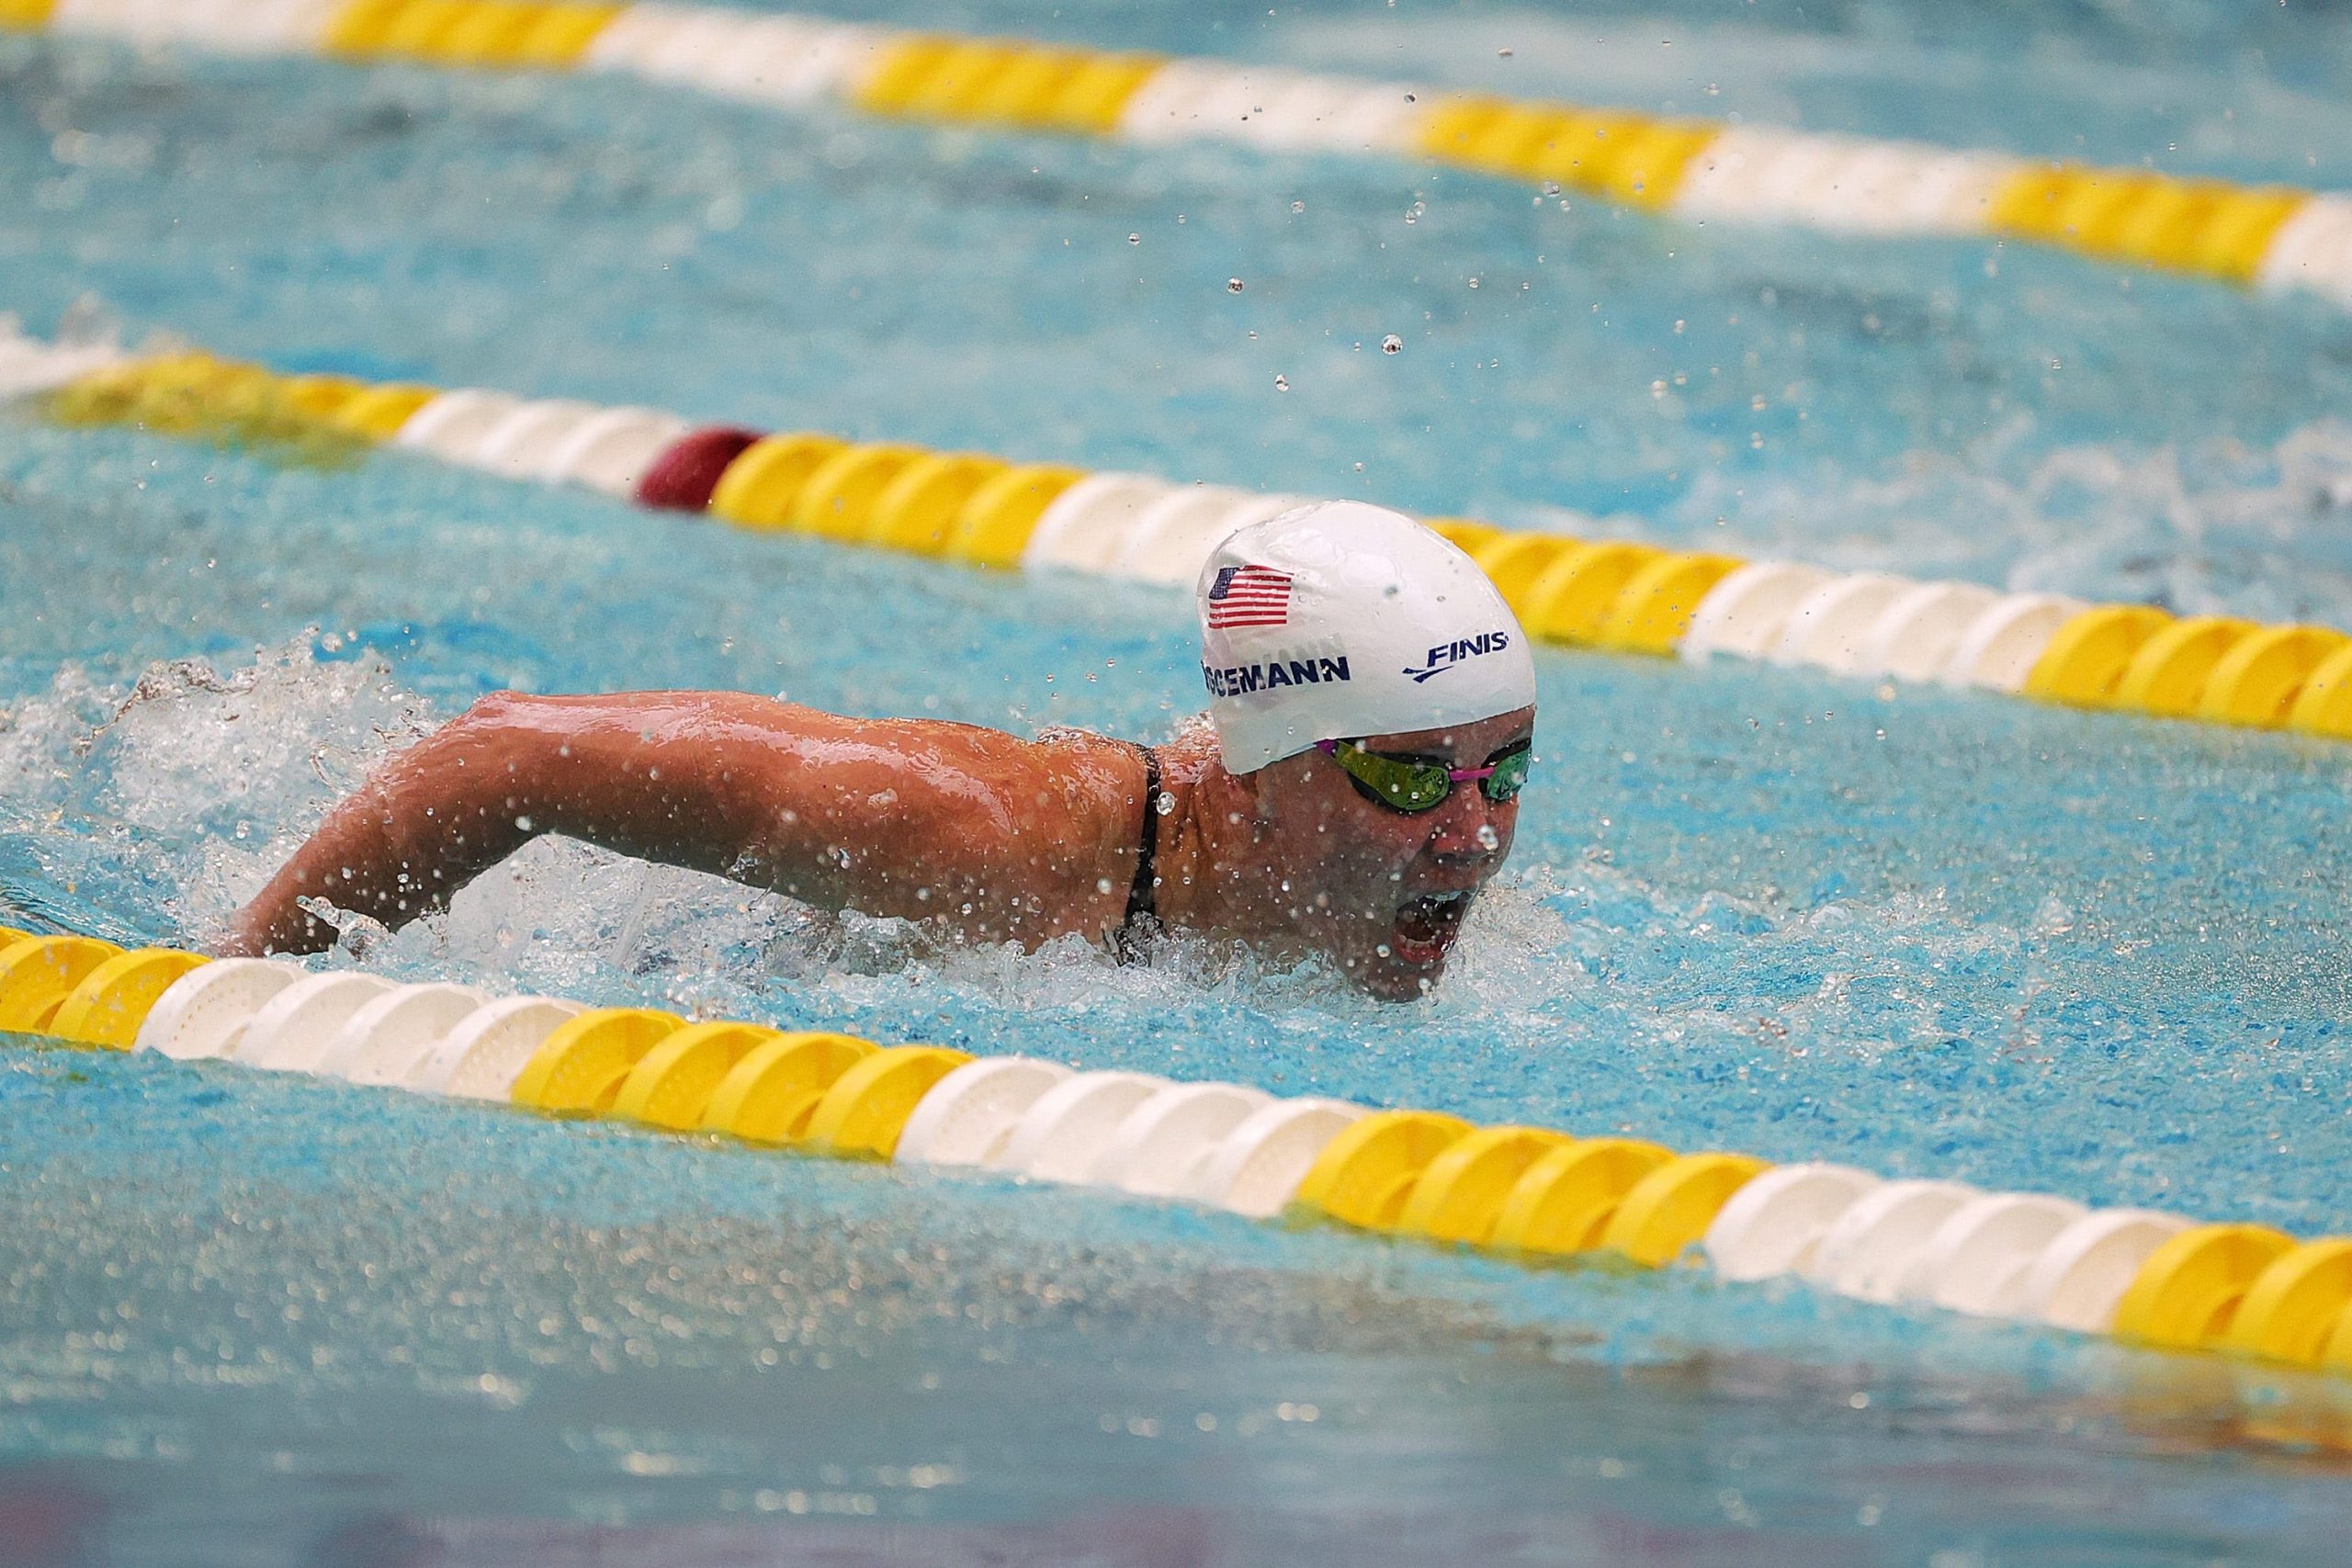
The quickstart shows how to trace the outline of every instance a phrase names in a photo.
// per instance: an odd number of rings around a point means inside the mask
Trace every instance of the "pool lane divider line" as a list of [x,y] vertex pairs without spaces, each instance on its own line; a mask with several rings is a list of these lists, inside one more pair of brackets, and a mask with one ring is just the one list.
[[290,1071],[833,1157],[976,1169],[1295,1223],[1328,1224],[1535,1266],[1574,1258],[1646,1269],[1701,1263],[1727,1283],[1790,1277],[1845,1297],[2036,1324],[2161,1349],[2217,1351],[2332,1372],[2352,1372],[2352,1236],[2300,1241],[2278,1230],[1925,1180],[1889,1180],[1842,1165],[1771,1163],[1731,1151],[1680,1153],[1645,1140],[1515,1125],[1481,1127],[1440,1111],[1386,1110],[1124,1071],[1079,1072],[1060,1064],[722,1020],[694,1022],[658,1008],[605,1008],[334,971],[0,929],[0,1032],[50,1036],[74,1044]]
[[307,54],[478,70],[616,73],[793,110],[831,106],[901,119],[1106,138],[1150,147],[1199,139],[1241,143],[1272,153],[1317,152],[1429,160],[1701,222],[1790,225],[1843,236],[1982,236],[2033,242],[2094,258],[2278,290],[2303,288],[2352,307],[2352,197],[1862,138],[1425,88],[1236,63],[842,23],[820,17],[668,5],[536,4],[526,0],[0,0],[0,26],[243,53]]
[[[987,568],[1066,570],[1184,588],[1227,535],[1311,499],[840,437],[693,424],[660,411],[312,375],[288,375],[191,351],[127,356],[0,333],[0,400],[37,399],[47,417],[70,425],[125,425],[157,434],[360,452],[386,446],[523,481],[579,485],[653,510],[707,513],[747,530],[797,533]],[[1942,581],[1493,527],[1457,517],[1425,520],[1477,560],[1530,633],[1550,643],[1705,662],[1728,657],[1870,681],[1937,682],[2084,707],[2352,739],[2352,637],[2328,626],[2256,623]]]

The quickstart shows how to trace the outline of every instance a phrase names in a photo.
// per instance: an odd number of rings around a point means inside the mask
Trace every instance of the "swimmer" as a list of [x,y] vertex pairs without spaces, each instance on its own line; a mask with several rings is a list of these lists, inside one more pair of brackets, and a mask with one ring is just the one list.
[[320,951],[337,934],[312,908],[356,911],[394,927],[442,908],[459,888],[541,833],[561,834],[649,860],[717,874],[823,908],[907,918],[978,942],[1035,946],[1073,932],[1127,958],[1159,928],[1241,942],[1282,962],[1319,953],[1376,998],[1410,1000],[1438,982],[1471,904],[1508,855],[1533,739],[1533,669],[1522,629],[1484,573],[1461,550],[1404,516],[1359,502],[1306,507],[1235,533],[1212,552],[1196,588],[1209,715],[1158,749],[1069,730],[1028,739],[966,724],[843,717],[746,694],[643,693],[600,696],[492,695],[391,761],[339,807],[234,921],[225,950],[248,954]]

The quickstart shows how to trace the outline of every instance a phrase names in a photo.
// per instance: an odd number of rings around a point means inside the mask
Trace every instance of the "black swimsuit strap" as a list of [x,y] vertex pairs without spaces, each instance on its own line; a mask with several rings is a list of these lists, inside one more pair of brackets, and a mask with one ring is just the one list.
[[1137,958],[1143,923],[1156,918],[1156,887],[1154,871],[1157,824],[1161,780],[1156,753],[1151,748],[1138,746],[1144,767],[1145,784],[1136,863],[1122,922],[1114,934],[1114,951],[1123,963]]

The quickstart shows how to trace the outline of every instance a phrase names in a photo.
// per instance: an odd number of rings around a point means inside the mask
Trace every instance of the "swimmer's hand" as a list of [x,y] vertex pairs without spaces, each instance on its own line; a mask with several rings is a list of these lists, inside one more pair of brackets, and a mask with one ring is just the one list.
[[334,944],[336,930],[303,907],[319,902],[396,927],[444,907],[460,887],[543,832],[569,836],[642,858],[721,874],[823,908],[933,920],[978,939],[1035,944],[1074,931],[1097,941],[1121,920],[1139,817],[1139,766],[1130,747],[1086,736],[1040,743],[967,725],[845,718],[740,693],[645,693],[582,698],[495,694],[390,762],[338,807],[232,923],[223,954],[315,953]]

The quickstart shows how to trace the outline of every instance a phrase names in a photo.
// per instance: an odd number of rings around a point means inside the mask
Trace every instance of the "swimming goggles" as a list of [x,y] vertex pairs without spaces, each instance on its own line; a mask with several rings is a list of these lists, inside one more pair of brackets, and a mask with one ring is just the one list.
[[1329,756],[1347,773],[1359,793],[1376,803],[1401,813],[1418,813],[1435,808],[1449,798],[1456,783],[1477,780],[1487,801],[1499,805],[1514,799],[1524,785],[1532,761],[1532,739],[1521,740],[1494,754],[1482,768],[1455,768],[1445,759],[1371,751],[1351,741],[1329,739],[1317,742],[1317,750]]

